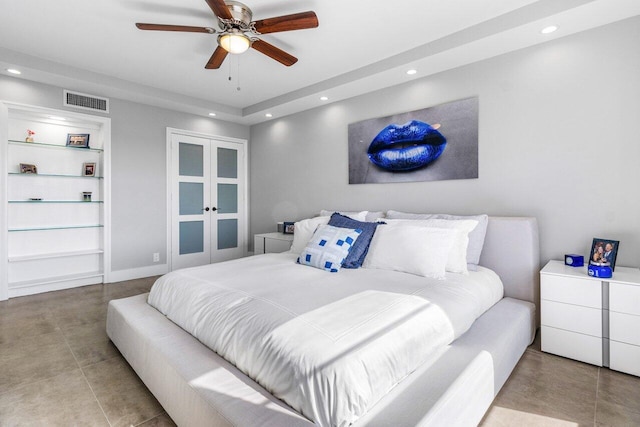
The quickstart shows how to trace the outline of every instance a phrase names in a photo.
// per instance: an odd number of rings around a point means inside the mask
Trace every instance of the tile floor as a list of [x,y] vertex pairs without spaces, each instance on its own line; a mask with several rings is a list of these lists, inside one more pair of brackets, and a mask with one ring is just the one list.
[[[147,292],[156,278],[147,278],[106,285],[97,285],[13,299],[0,303],[0,426],[171,426],[175,425],[109,340],[105,332],[106,308],[109,300]],[[526,352],[481,423],[483,427],[506,426],[640,426],[640,378],[542,353],[538,339]]]
[[171,426],[175,425],[109,340],[105,331],[107,304],[109,300],[147,292],[156,278],[148,278],[106,285],[96,285],[12,299],[0,303],[0,426]]

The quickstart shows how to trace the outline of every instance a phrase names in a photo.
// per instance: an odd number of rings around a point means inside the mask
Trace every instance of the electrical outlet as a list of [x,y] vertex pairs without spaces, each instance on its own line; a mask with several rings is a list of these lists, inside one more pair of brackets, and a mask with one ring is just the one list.
[[158,253],[153,253],[153,262],[159,262],[160,260],[160,254]]

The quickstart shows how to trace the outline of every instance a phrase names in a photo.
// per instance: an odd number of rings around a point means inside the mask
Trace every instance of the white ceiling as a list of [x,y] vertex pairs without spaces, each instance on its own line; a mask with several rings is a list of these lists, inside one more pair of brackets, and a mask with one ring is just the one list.
[[[323,95],[333,102],[599,26],[640,14],[639,0],[373,0],[297,0],[244,0],[253,11],[254,20],[310,10],[316,11],[320,28],[264,35],[262,39],[298,57],[299,61],[291,67],[286,67],[252,49],[241,55],[229,55],[219,70],[204,70],[205,65],[216,46],[216,36],[210,34],[142,31],[133,26],[138,22],[216,27],[214,15],[204,0],[61,0],[0,0],[0,72],[5,73],[8,67],[22,70],[21,78],[48,83],[91,94],[121,98],[205,116],[214,111],[218,118],[244,124],[253,124],[267,120],[266,112],[278,117],[318,106]],[[539,30],[550,24],[559,25],[559,31],[549,35],[541,35]],[[419,70],[413,77],[405,73],[410,67]]]

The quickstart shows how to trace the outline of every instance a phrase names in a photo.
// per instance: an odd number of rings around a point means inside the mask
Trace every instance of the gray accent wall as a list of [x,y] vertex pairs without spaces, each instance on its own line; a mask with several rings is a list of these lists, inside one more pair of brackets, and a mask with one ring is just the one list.
[[[248,140],[250,131],[248,126],[241,125],[117,99],[110,98],[109,114],[94,113],[111,118],[112,206],[112,271],[136,269],[167,263],[167,219],[166,128],[170,127],[219,136],[231,137]],[[0,76],[0,99],[13,102],[63,110],[87,112],[63,107],[63,88],[38,83],[19,78]],[[152,253],[160,253],[160,263],[152,263]]]
[[[251,233],[275,231],[276,221],[292,221],[315,215],[322,209],[351,210],[399,210],[413,212],[534,216],[539,220],[542,260],[559,259],[566,253],[587,254],[593,237],[621,240],[618,265],[638,266],[640,261],[640,50],[640,16],[631,19],[420,79],[408,78],[411,82],[253,126],[251,130],[250,166]],[[420,109],[471,96],[479,96],[479,179],[393,184],[348,185],[348,160],[347,129],[348,123]]]

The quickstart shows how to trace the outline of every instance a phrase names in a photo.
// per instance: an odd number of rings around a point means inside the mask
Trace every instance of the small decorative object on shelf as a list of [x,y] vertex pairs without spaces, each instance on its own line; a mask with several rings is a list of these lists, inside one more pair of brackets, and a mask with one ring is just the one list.
[[83,192],[83,201],[87,202],[91,202],[92,192]]
[[294,234],[294,222],[284,222],[283,224],[284,228],[283,233],[286,234]]
[[566,254],[564,258],[565,260],[565,265],[571,266],[574,267],[582,267],[584,264],[584,258],[582,255],[572,254]]
[[37,174],[37,169],[36,165],[20,163],[20,173],[27,174]]
[[67,134],[67,140],[66,145],[71,147],[82,148],[89,148],[89,140],[90,134]]
[[34,142],[33,134],[34,136],[35,134],[35,132],[33,131],[28,129],[27,132],[27,137],[25,138],[25,142]]
[[610,266],[611,270],[615,272],[615,266],[618,248],[619,246],[619,241],[597,238],[594,237],[590,254],[590,264],[593,264],[601,266]]
[[40,198],[29,198],[30,201],[41,201],[44,199]]
[[84,163],[83,166],[83,176],[88,176],[92,177],[95,176],[96,163]]

